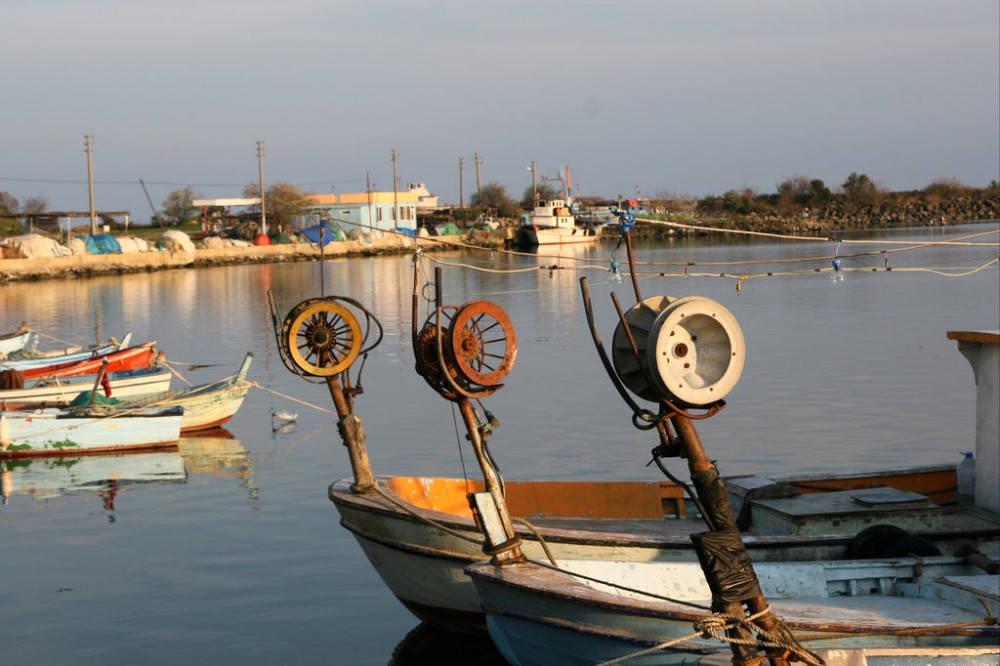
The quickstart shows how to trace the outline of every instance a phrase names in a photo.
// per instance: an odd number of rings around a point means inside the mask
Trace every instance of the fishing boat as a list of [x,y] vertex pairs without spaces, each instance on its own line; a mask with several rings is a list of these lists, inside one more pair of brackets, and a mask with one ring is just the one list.
[[[978,540],[970,530],[966,549],[949,553],[947,544],[910,534],[905,522],[942,523],[928,514],[942,508],[921,495],[884,487],[813,496],[749,500],[758,532],[794,540],[820,539],[845,525],[850,529],[867,524],[838,555],[768,562],[754,554],[736,516],[728,485],[699,439],[694,422],[715,415],[742,370],[744,343],[736,319],[718,303],[697,297],[642,299],[634,276],[635,307],[622,311],[608,355],[596,327],[585,278],[580,280],[592,338],[613,385],[633,411],[635,427],[656,431],[660,442],[653,457],[685,457],[705,529],[691,534],[698,562],[634,562],[615,558],[574,561],[548,555],[548,562],[529,560],[516,540],[501,492],[473,494],[479,513],[495,518],[479,520],[491,559],[466,568],[476,587],[493,641],[511,664],[688,663],[726,663],[757,663],[922,664],[939,657],[949,663],[996,663],[1000,656],[1000,631],[996,619],[1000,605],[1000,546],[995,534]],[[950,332],[974,368],[977,386],[977,454],[983,461],[973,505],[956,507],[959,533],[967,528],[964,519],[980,517],[994,529],[1000,525],[997,404],[1000,397],[1000,334],[993,332]],[[657,412],[642,409],[632,396],[659,403]]]
[[[778,622],[766,629],[749,620],[737,626],[753,636],[740,658],[753,657],[756,640],[767,640],[772,664],[786,664],[793,658],[808,664],[848,665],[883,664],[922,666],[931,663],[995,665],[1000,657],[998,575],[989,575],[957,557],[900,557],[899,559],[763,563],[754,566],[761,590]],[[558,664],[570,666],[599,664],[619,659],[628,664],[736,664],[732,646],[742,649],[733,633],[733,619],[713,611],[713,593],[698,562],[558,561],[558,568],[528,562],[501,567],[482,562],[468,568],[483,601],[493,642],[510,663],[520,666]]]
[[87,410],[51,408],[0,412],[0,458],[16,458],[42,456],[63,456],[93,453],[98,454],[175,446],[180,437],[181,419],[183,412],[181,408],[145,408],[133,410],[127,414],[117,411],[109,415],[102,413],[99,405]]
[[[363,444],[345,439],[355,475],[332,483],[328,495],[340,513],[341,525],[351,532],[393,594],[422,621],[447,630],[481,631],[485,625],[480,600],[462,569],[485,558],[481,533],[468,498],[487,489],[486,481],[413,476],[377,477],[371,474]],[[932,539],[943,550],[953,553],[984,540],[1000,540],[1000,529],[995,521],[942,509],[955,503],[956,467],[951,464],[855,474],[731,478],[729,490],[742,519],[742,529],[752,558],[771,561],[841,558],[856,534],[873,522],[894,522],[920,538]],[[698,557],[689,535],[705,529],[705,518],[679,482],[549,481],[505,480],[503,500],[513,518],[512,535],[527,558],[542,560],[549,558],[693,561]],[[447,381],[452,374],[497,382],[509,368],[506,363],[516,351],[516,335],[505,315],[495,305],[475,302],[462,307],[441,309],[454,314],[446,327],[429,320],[419,329],[414,311],[413,344],[419,370],[432,387],[454,400],[462,397]],[[881,494],[866,494],[867,507],[852,507],[853,518],[808,534],[780,534],[760,525],[768,517],[761,503],[784,497],[798,501],[798,512],[827,513],[831,502],[854,503],[843,494],[884,485]],[[488,433],[487,417],[470,415],[469,440],[478,441]],[[308,319],[292,317],[284,327],[308,328]],[[436,338],[440,328],[444,354],[451,358],[438,360]],[[310,337],[298,340],[300,355],[310,350]],[[481,344],[480,330],[490,330],[490,344]],[[437,370],[451,366],[450,374]],[[464,328],[476,322],[471,333]],[[470,357],[465,349],[478,350]]]
[[107,344],[94,345],[85,347],[79,345],[60,349],[51,349],[43,352],[34,349],[31,355],[13,359],[8,358],[0,361],[0,371],[13,369],[23,371],[28,369],[89,359],[94,356],[100,356],[125,349],[130,346],[131,334],[129,331],[120,341],[112,337]]
[[27,327],[26,322],[22,322],[21,326],[15,331],[0,335],[0,359],[9,354],[20,351],[26,348],[30,348],[37,343],[38,333]]
[[139,406],[156,407],[182,407],[184,412],[181,427],[182,433],[187,434],[218,428],[228,422],[239,410],[251,386],[246,377],[254,355],[248,351],[237,373],[217,381],[150,395],[118,403],[120,409],[128,410]]
[[579,223],[571,211],[567,200],[558,198],[536,200],[532,211],[521,216],[520,223],[515,230],[512,244],[518,248],[530,248],[544,246],[554,246],[588,244],[596,242],[600,237],[597,225]]
[[153,341],[130,347],[101,354],[94,354],[83,359],[69,360],[19,369],[25,380],[44,378],[59,378],[95,374],[103,368],[107,373],[146,368],[156,363],[163,363],[163,351],[157,352],[155,346],[157,342]]
[[[0,410],[14,410],[29,407],[40,407],[47,406],[62,407],[72,403],[83,391],[92,391],[102,387],[104,383],[98,383],[98,375],[81,375],[67,378],[43,378],[25,382],[23,388],[0,390]],[[153,366],[148,368],[108,373],[106,390],[115,398],[130,398],[161,393],[169,390],[172,374],[169,368],[162,366]]]

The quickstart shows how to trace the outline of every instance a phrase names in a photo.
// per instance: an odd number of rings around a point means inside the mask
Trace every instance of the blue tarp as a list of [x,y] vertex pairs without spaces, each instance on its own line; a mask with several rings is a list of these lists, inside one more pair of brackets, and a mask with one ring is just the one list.
[[85,242],[87,252],[90,254],[113,254],[122,252],[119,242],[112,236],[108,234],[96,234],[98,235],[76,237]]
[[323,245],[329,244],[330,242],[346,240],[346,236],[339,227],[332,226],[328,223],[322,221],[320,224],[300,230],[299,233],[314,243],[320,243],[321,238],[321,230],[325,229],[325,235],[322,236],[326,239]]

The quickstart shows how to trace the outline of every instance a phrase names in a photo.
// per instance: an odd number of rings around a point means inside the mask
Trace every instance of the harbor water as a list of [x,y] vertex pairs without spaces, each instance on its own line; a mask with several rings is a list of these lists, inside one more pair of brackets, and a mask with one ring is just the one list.
[[[363,390],[356,400],[375,474],[474,476],[474,464],[452,408],[416,375],[410,339],[414,256],[403,255],[311,262],[196,269],[0,285],[0,330],[14,330],[22,320],[58,340],[89,344],[131,332],[134,343],[155,340],[181,378],[205,383],[235,372],[247,351],[255,354],[248,378],[256,385],[221,436],[183,442],[180,451],[128,457],[128,461],[42,461],[5,470],[0,522],[0,624],[4,629],[0,661],[21,664],[348,664],[501,663],[486,639],[450,639],[426,630],[389,594],[327,498],[328,484],[352,473],[327,389],[288,372],[278,355],[265,294],[272,292],[281,318],[302,300],[335,294],[359,300],[381,320],[385,337],[352,374]],[[641,296],[705,296],[733,312],[746,339],[746,367],[724,410],[697,425],[704,446],[724,474],[860,471],[907,465],[955,463],[974,446],[975,388],[973,373],[948,331],[1000,329],[996,222],[954,227],[844,235],[845,243],[792,241],[765,237],[691,237],[635,243]],[[617,319],[610,292],[629,308],[636,300],[628,275],[620,283],[609,269],[614,259],[627,272],[625,248],[603,242],[588,248],[523,255],[474,250],[428,253],[415,261],[422,286],[440,266],[445,304],[488,299],[508,312],[517,332],[518,359],[502,390],[483,402],[501,424],[490,440],[491,451],[506,479],[658,479],[659,470],[649,464],[653,437],[631,426],[631,415],[605,375],[586,324],[579,278],[587,277],[602,337],[610,341]],[[294,411],[298,421],[274,429],[271,410]],[[683,461],[672,460],[670,469],[686,479]],[[422,297],[419,324],[430,314]]]

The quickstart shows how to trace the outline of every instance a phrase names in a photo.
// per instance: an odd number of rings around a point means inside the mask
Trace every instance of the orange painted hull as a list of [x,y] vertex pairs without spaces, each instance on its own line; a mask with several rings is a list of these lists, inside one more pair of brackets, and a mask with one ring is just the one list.
[[84,360],[64,363],[22,370],[25,380],[30,380],[51,377],[59,378],[92,374],[97,374],[106,360],[107,362],[107,373],[139,369],[150,367],[156,360],[157,354],[154,341],[123,350],[92,357]]

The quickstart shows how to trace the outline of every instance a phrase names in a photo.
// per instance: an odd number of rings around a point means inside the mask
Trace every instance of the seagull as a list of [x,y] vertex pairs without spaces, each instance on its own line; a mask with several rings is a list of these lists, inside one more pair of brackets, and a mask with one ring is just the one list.
[[272,429],[277,430],[283,425],[297,421],[297,414],[282,410],[276,410],[272,407],[271,411]]

